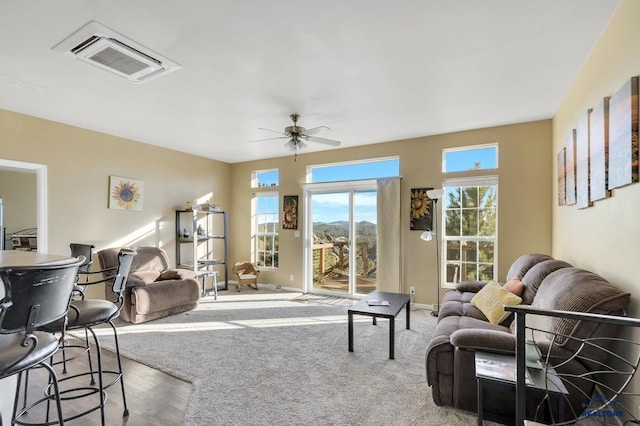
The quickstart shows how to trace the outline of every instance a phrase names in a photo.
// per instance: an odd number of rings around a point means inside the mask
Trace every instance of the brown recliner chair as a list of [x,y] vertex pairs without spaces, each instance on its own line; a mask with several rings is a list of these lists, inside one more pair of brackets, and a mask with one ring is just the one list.
[[260,273],[251,262],[245,261],[241,261],[234,264],[233,272],[236,276],[237,284],[236,288],[239,292],[242,285],[246,285],[257,290],[258,288],[258,284],[257,280]]
[[[120,318],[128,322],[139,323],[168,316],[193,309],[198,306],[200,295],[200,285],[193,271],[184,269],[170,269],[168,256],[163,249],[156,247],[134,247],[137,254],[134,259],[127,279],[123,305]],[[109,248],[98,251],[97,255],[102,269],[117,267],[117,258],[120,248]],[[105,288],[105,298],[113,301],[116,296],[109,288]]]

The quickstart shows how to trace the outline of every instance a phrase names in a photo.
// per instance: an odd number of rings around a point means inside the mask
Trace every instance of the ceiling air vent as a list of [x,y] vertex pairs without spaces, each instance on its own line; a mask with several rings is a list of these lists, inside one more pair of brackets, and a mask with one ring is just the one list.
[[112,72],[133,82],[141,83],[179,69],[180,65],[142,46],[95,21],[91,21],[51,49],[61,51],[78,59],[84,61],[108,71]]

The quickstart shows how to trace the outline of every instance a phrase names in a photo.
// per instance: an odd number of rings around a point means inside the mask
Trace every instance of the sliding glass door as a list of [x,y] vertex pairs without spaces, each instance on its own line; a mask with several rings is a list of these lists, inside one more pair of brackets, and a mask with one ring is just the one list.
[[313,268],[312,291],[331,291],[343,293],[350,293],[350,278],[351,230],[349,225],[350,221],[350,193],[332,193],[312,194],[311,203],[315,218],[311,224],[312,246],[312,262]]
[[376,197],[375,182],[364,182],[309,185],[305,190],[305,202],[308,218],[305,222],[305,290],[309,292],[352,296],[366,294],[376,289],[377,238],[376,221]]

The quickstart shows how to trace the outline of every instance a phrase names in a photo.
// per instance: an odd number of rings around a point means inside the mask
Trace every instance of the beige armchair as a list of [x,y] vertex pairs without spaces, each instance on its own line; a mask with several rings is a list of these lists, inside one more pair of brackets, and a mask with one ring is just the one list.
[[240,261],[235,264],[233,271],[236,277],[237,283],[236,288],[239,292],[242,285],[246,285],[257,290],[258,288],[258,283],[257,281],[260,271],[256,269],[252,263],[247,261]]
[[[198,304],[200,296],[200,286],[194,272],[190,270],[170,268],[167,254],[163,249],[155,247],[134,247],[137,254],[134,259],[127,279],[123,305],[120,318],[126,321],[134,323],[140,323],[194,309]],[[108,248],[98,251],[98,258],[102,269],[114,268],[117,264],[117,258],[120,248]],[[114,300],[115,296],[110,287],[105,287],[105,299]]]

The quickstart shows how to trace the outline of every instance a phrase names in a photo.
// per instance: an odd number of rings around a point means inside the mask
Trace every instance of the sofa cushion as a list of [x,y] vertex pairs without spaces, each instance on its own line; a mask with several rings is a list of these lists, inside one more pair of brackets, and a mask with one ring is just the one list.
[[528,270],[538,263],[553,258],[550,256],[545,254],[535,253],[530,254],[526,254],[521,256],[513,262],[507,274],[506,279],[508,281],[514,278],[522,279],[524,277]]
[[505,320],[512,312],[504,311],[504,305],[517,305],[521,303],[522,299],[504,288],[494,281],[489,281],[473,298],[470,303],[477,306],[492,324],[498,324]]
[[[621,312],[629,302],[630,293],[623,292],[595,273],[572,267],[565,267],[557,270],[548,275],[541,284],[533,301],[532,306],[553,310],[562,310],[602,314],[611,314]],[[561,345],[569,342],[580,343],[572,339],[563,338],[562,336],[570,336],[580,339],[590,337],[593,333],[597,325],[596,323],[559,318],[552,318],[548,328],[553,333],[559,335],[557,342]]]
[[470,292],[477,293],[480,289],[486,285],[486,281],[467,280],[461,281],[457,283],[455,289],[461,292]]
[[134,259],[131,268],[134,271],[163,271],[169,268],[169,260],[165,251],[161,248],[148,246],[144,246],[140,247],[135,247],[137,254]]
[[572,265],[565,261],[554,259],[547,259],[536,264],[529,269],[521,280],[523,283],[525,288],[521,296],[523,300],[523,304],[531,304],[537,292],[541,282],[550,274],[555,271],[562,268],[571,267]]
[[438,317],[441,319],[448,316],[461,316],[473,318],[484,321],[486,321],[486,317],[481,310],[469,302],[455,301],[450,301],[441,304]]

